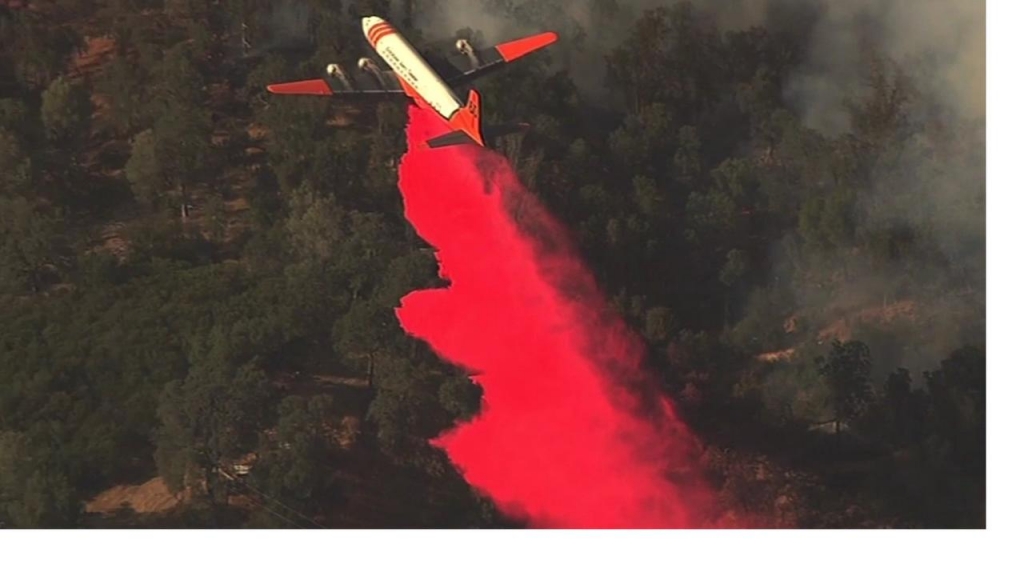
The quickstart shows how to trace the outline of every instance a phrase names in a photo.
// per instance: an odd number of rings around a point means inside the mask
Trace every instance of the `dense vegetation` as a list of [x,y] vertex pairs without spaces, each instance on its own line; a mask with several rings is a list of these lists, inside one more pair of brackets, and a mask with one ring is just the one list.
[[[372,13],[390,17],[441,53],[453,40],[425,38],[415,15],[431,3],[372,1],[303,3],[301,10],[266,1],[81,0],[0,4],[0,523],[6,526],[158,525],[203,526],[508,526],[426,441],[478,409],[478,391],[467,378],[401,333],[392,312],[402,294],[437,283],[434,259],[403,219],[395,171],[404,147],[404,101],[352,108],[321,100],[269,100],[264,83],[318,75],[327,62],[350,63],[367,52],[356,16]],[[650,345],[650,364],[706,445],[703,461],[726,509],[769,526],[984,526],[985,463],[984,246],[984,134],[921,90],[914,75],[869,45],[860,58],[861,83],[845,104],[848,127],[834,134],[810,128],[787,95],[786,81],[806,61],[810,12],[770,26],[724,31],[686,1],[635,15],[606,0],[593,13],[607,22],[633,22],[596,69],[564,69],[574,54],[598,51],[554,2],[493,3],[526,28],[554,22],[571,42],[480,83],[487,116],[531,122],[533,132],[502,143],[523,178],[570,229],[609,298]],[[157,477],[190,497],[170,513],[142,516],[85,514],[84,503],[108,487]],[[955,216],[979,226],[952,227],[950,205],[935,202],[935,190],[953,190]],[[607,90],[582,89],[581,74],[604,79]],[[254,463],[242,479],[233,464]],[[474,42],[498,41],[467,29]]]

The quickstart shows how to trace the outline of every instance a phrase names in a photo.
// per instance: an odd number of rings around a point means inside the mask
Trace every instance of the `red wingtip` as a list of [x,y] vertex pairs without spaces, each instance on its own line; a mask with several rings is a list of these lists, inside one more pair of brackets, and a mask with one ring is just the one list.
[[555,43],[558,39],[558,35],[553,32],[547,32],[520,39],[497,45],[496,48],[505,61],[512,61],[522,57],[530,53]]
[[268,91],[275,94],[294,95],[317,95],[324,96],[333,94],[333,92],[328,84],[322,79],[315,79],[276,84],[267,86]]

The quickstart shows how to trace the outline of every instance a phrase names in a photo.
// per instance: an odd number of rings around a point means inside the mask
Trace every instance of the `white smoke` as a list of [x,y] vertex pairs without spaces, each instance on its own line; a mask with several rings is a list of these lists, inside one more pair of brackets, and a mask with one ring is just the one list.
[[[812,2],[823,9],[812,33],[808,59],[788,84],[789,95],[801,110],[808,125],[832,134],[847,127],[843,101],[860,87],[865,42],[873,41],[880,53],[890,58],[911,74],[918,89],[942,104],[961,120],[977,120],[985,118],[985,2],[981,0],[829,0]],[[764,4],[770,0],[751,0],[753,4]]]
[[[740,30],[756,26],[772,28],[803,25],[805,20],[792,20],[791,15],[812,13],[808,58],[788,82],[787,94],[808,125],[830,134],[842,131],[848,124],[843,101],[861,86],[865,45],[871,41],[879,51],[913,73],[917,86],[962,119],[977,120],[985,118],[985,1],[977,0],[691,0],[692,6],[712,19],[721,31]],[[642,11],[680,3],[676,0],[420,0],[412,3],[412,20],[432,38],[450,37],[458,30],[469,28],[479,31],[491,43],[546,29],[555,29],[563,34],[563,42],[580,47],[572,57],[573,77],[584,90],[600,90],[603,86],[603,55],[624,40]],[[396,0],[393,4],[399,14],[407,2]]]

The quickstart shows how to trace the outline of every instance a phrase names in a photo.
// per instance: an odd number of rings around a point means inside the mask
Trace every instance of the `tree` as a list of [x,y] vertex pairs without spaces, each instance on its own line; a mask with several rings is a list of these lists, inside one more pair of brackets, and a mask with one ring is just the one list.
[[855,216],[854,211],[857,200],[857,193],[847,186],[826,191],[821,195],[811,196],[804,203],[799,213],[799,231],[801,236],[812,248],[828,251],[846,248],[852,244],[855,232]]
[[686,192],[695,185],[701,175],[702,168],[701,151],[701,143],[696,129],[691,126],[685,126],[679,129],[678,144],[672,163],[674,179]]
[[663,104],[657,103],[644,108],[639,112],[626,117],[622,126],[609,136],[609,150],[620,165],[628,171],[640,173],[647,173],[656,168],[660,168],[667,159],[671,159],[675,136],[674,119],[671,110]]
[[479,412],[482,395],[482,388],[474,383],[468,378],[464,376],[457,376],[444,379],[438,391],[438,398],[442,407],[457,420],[466,420],[474,416]]
[[176,201],[183,221],[188,218],[191,197],[197,187],[208,179],[205,170],[211,163],[212,120],[204,105],[204,86],[202,77],[189,57],[187,44],[182,43],[171,49],[160,66],[160,82],[151,87],[153,99],[151,111],[157,120],[152,128],[136,136],[133,143],[132,155],[126,167],[126,173],[136,198],[145,204],[156,207],[167,204],[170,199]]
[[172,198],[178,204],[183,221],[188,218],[188,206],[193,189],[205,179],[205,169],[209,164],[211,122],[202,109],[174,109],[159,118],[154,128],[137,135],[133,142],[132,154],[125,168],[126,175],[138,200],[151,207],[167,205]]
[[0,196],[5,195],[26,194],[30,186],[32,178],[32,165],[31,158],[24,151],[19,143],[17,136],[4,128],[0,127]]
[[43,442],[34,441],[27,433],[2,431],[0,435],[0,526],[8,528],[69,528],[75,526],[81,511],[81,504],[75,489],[64,470],[58,454]]
[[[183,106],[170,108],[167,113],[159,118],[153,128],[156,141],[156,147],[164,167],[166,176],[181,206],[189,205],[190,195],[197,184],[205,181],[207,176],[205,170],[209,164],[212,147],[210,142],[212,130],[212,123],[208,114],[203,108]],[[183,211],[183,216],[187,216],[187,211]]]
[[42,88],[59,76],[66,68],[68,59],[74,51],[82,48],[82,38],[67,26],[55,25],[48,17],[33,10],[20,10],[8,21],[0,20],[0,48],[8,49],[13,57],[15,76],[25,85],[32,89]]
[[209,353],[190,369],[188,376],[182,381],[174,381],[167,384],[160,398],[158,412],[160,424],[156,437],[156,460],[160,474],[172,490],[178,491],[186,487],[199,489],[214,501],[222,500],[220,468],[257,447],[258,436],[268,422],[267,418],[272,392],[267,376],[254,362],[238,363],[232,359],[223,335],[214,334]]
[[884,406],[885,424],[888,430],[890,439],[898,446],[903,446],[910,442],[920,441],[923,430],[926,405],[926,399],[922,391],[912,389],[912,379],[909,371],[903,368],[899,368],[887,377],[885,388],[885,402]]
[[344,356],[353,354],[365,357],[367,363],[366,374],[369,386],[373,389],[377,355],[396,334],[397,324],[393,310],[374,300],[355,300],[350,308],[334,325],[333,332],[336,352]]
[[329,497],[330,476],[328,472],[329,459],[334,448],[330,423],[332,418],[333,402],[331,396],[319,395],[309,398],[291,396],[284,398],[278,407],[278,416],[273,432],[261,434],[259,456],[248,480],[254,483],[261,493],[272,498],[264,504],[277,513],[264,519],[277,525],[281,514],[287,518],[285,526],[309,525],[309,517],[294,514],[313,515],[321,513]]
[[908,137],[910,127],[909,110],[915,91],[909,77],[896,63],[876,53],[868,55],[863,82],[868,93],[861,101],[847,100],[845,104],[850,115],[854,133],[880,153],[892,141]]
[[664,7],[645,11],[634,23],[628,38],[606,56],[608,78],[607,82],[613,91],[623,96],[630,111],[637,112],[654,102],[671,103],[675,109],[686,114],[688,122],[697,116],[701,109],[718,95],[724,64],[721,60],[721,40],[717,31],[703,20],[690,2],[683,2],[668,8]]
[[932,403],[932,410],[930,427],[935,437],[952,448],[952,462],[966,472],[980,476],[984,475],[985,451],[986,393],[986,370],[985,353],[977,347],[965,346],[954,351],[942,361],[938,370],[925,372],[924,376]]
[[42,94],[41,117],[48,139],[57,146],[66,148],[77,149],[88,139],[93,109],[88,90],[80,84],[72,83],[62,75],[52,82]]
[[818,372],[829,392],[829,403],[835,418],[835,429],[838,436],[842,423],[848,423],[861,413],[871,397],[871,389],[869,383],[871,368],[870,350],[864,342],[854,341],[843,343],[834,340],[828,358],[818,357],[815,361]]
[[752,289],[747,297],[742,318],[735,324],[729,337],[733,344],[750,353],[755,354],[774,350],[786,345],[787,335],[784,324],[793,304],[785,292],[776,288],[757,287]]
[[280,55],[272,52],[262,59],[255,67],[251,68],[246,79],[245,89],[251,98],[262,98],[265,93],[267,85],[278,81],[288,73],[288,62]]
[[659,9],[645,12],[634,26],[629,38],[617,49],[607,56],[608,78],[609,85],[624,97],[630,110],[636,112],[641,110],[653,99],[657,100],[663,91],[658,89],[666,75],[665,71],[671,66],[668,52],[670,29],[668,9]]
[[43,288],[45,272],[55,266],[61,264],[64,251],[61,232],[63,228],[61,215],[50,212],[39,203],[33,203],[21,197],[7,198],[0,196],[0,290],[18,291],[28,288],[35,293]]
[[38,133],[38,119],[29,110],[24,101],[12,98],[0,99],[0,131],[7,132],[16,137],[23,146],[35,140]]
[[[353,212],[348,212],[345,230],[346,237],[337,258],[337,266],[346,277],[349,290],[354,298],[372,299],[375,286],[387,282],[391,277],[389,269],[401,254],[403,246],[396,239],[396,230],[380,213]],[[399,278],[403,275],[400,270],[393,270]]]
[[338,257],[342,245],[345,239],[345,214],[333,198],[317,192],[309,185],[305,183],[291,193],[289,201],[289,215],[285,223],[285,229],[288,235],[291,247],[298,259],[314,264],[321,268]]
[[166,192],[166,184],[162,164],[157,152],[157,143],[152,130],[147,130],[133,137],[131,154],[125,168],[125,174],[131,186],[132,191],[135,196],[142,204],[152,207],[159,206],[164,203],[164,196]]
[[165,52],[158,69],[157,80],[152,86],[151,94],[153,99],[154,115],[158,119],[173,112],[193,112],[202,108],[205,100],[205,83],[202,75],[194,60],[189,42],[181,42]]
[[381,354],[378,361],[379,369],[375,394],[367,413],[367,418],[374,426],[377,442],[382,451],[398,463],[415,465],[435,475],[442,475],[445,469],[444,462],[428,444],[428,440],[434,437],[444,428],[450,425],[453,416],[439,403],[438,392],[441,383],[436,370],[432,370],[427,366],[395,353]]
[[745,253],[740,250],[732,249],[727,255],[725,264],[721,268],[719,275],[720,282],[726,286],[731,288],[748,273],[749,265],[748,259]]
[[145,105],[148,101],[150,85],[146,69],[136,63],[131,57],[119,55],[105,66],[98,81],[98,89],[106,99],[110,110],[107,116],[118,134],[123,135],[138,133],[147,122],[147,111]]
[[740,282],[749,272],[749,263],[748,258],[743,250],[733,249],[728,252],[726,259],[719,272],[718,277],[719,281],[727,288],[727,293],[722,296],[725,302],[724,321],[729,324],[732,320],[731,315],[731,307],[732,301],[738,291],[738,286]]
[[[325,163],[333,160],[334,164],[343,166],[350,161],[348,156],[337,157],[338,150],[325,150],[322,136],[325,130],[324,122],[329,104],[319,99],[307,100],[293,100],[271,99],[268,105],[258,117],[269,133],[267,149],[270,164],[274,170],[280,187],[285,190],[295,189],[310,175],[314,175],[319,179],[312,184],[318,189],[331,189],[327,186],[349,185],[349,174],[340,180],[330,180],[335,174],[314,174],[310,169],[310,159],[323,155]],[[335,139],[348,141],[352,136],[338,134]],[[358,154],[353,154],[354,161],[358,160]]]
[[339,264],[348,280],[352,299],[345,313],[334,325],[333,336],[336,351],[343,356],[357,355],[366,358],[368,378],[372,387],[375,381],[376,359],[380,354],[403,339],[394,310],[400,303],[401,298],[417,287],[427,286],[431,278],[436,278],[436,260],[420,251],[400,253],[400,246],[390,238],[389,231],[376,215],[357,214],[349,229],[349,234],[339,258]]
[[647,310],[645,317],[644,334],[647,340],[653,344],[659,345],[667,343],[676,330],[676,320],[673,311],[669,308],[663,307],[655,307]]

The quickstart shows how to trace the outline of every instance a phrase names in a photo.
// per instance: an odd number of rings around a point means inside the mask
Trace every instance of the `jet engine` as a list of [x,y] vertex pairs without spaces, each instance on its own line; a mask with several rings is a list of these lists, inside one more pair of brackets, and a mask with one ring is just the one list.
[[467,39],[460,39],[456,41],[455,47],[458,51],[469,58],[474,66],[478,66],[478,58],[473,47]]
[[326,71],[327,75],[340,81],[348,89],[352,89],[352,85],[344,70],[336,63],[327,64]]
[[388,85],[382,72],[375,62],[372,59],[365,57],[359,59],[358,64],[359,69],[366,73],[371,74],[379,85],[383,87]]

